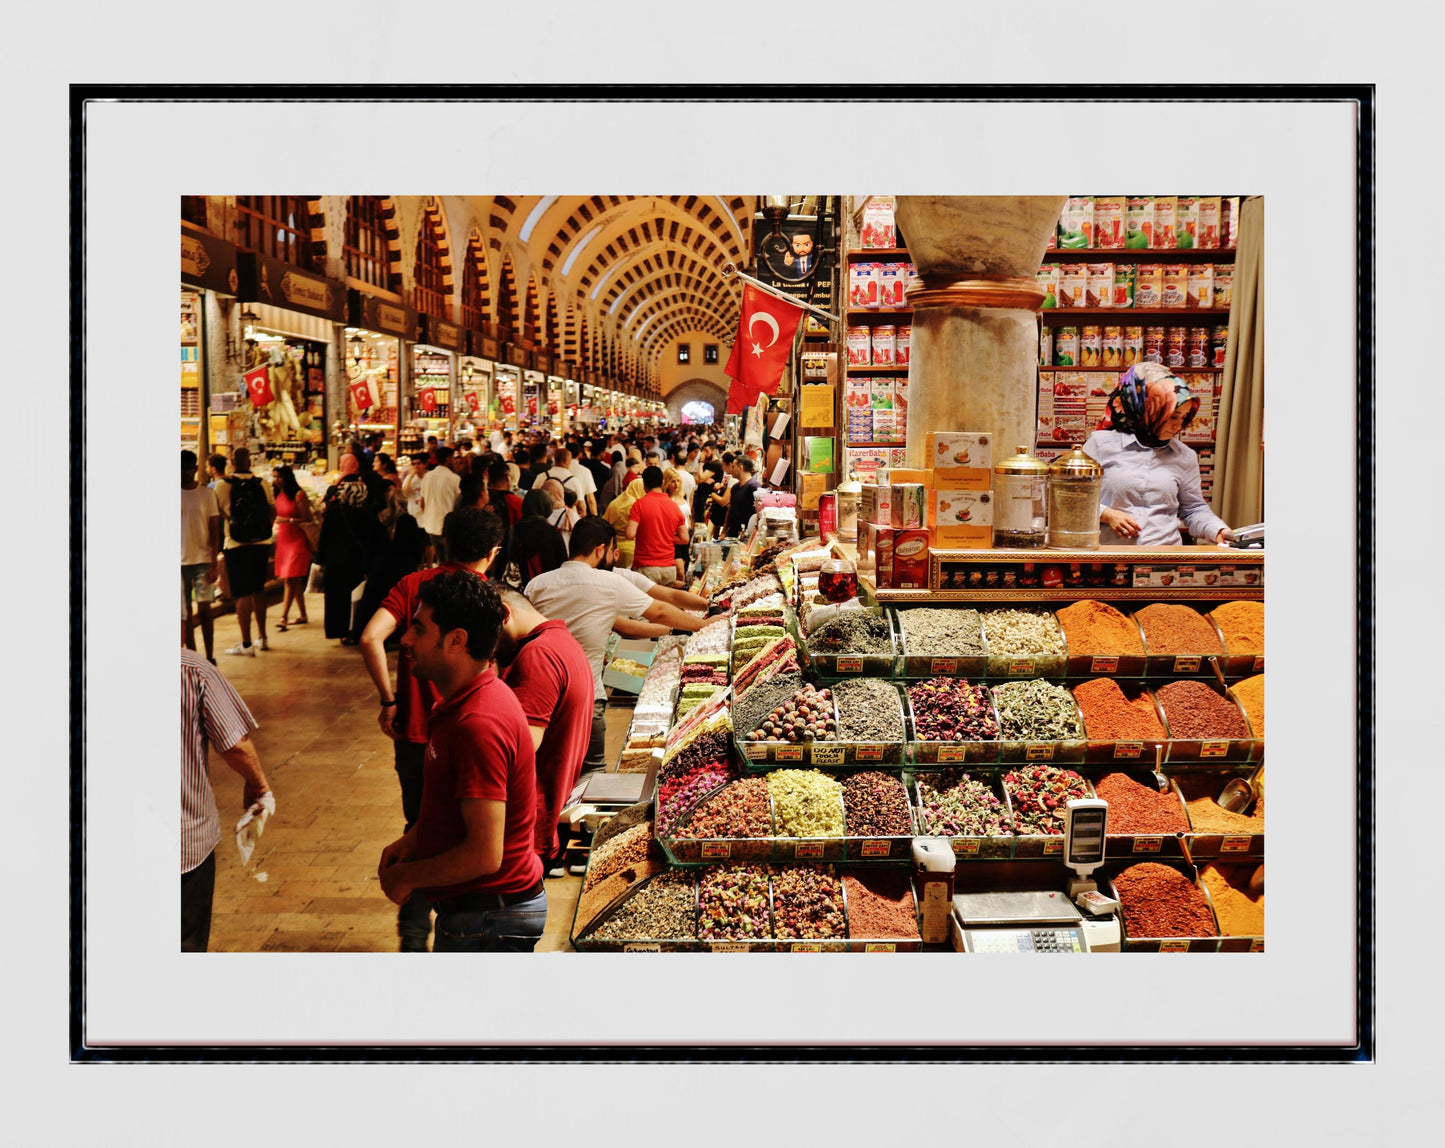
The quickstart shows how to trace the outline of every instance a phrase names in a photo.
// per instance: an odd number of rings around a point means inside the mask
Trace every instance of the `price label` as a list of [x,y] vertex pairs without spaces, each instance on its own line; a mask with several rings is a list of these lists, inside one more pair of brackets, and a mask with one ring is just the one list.
[[1044,843],[1043,851],[1043,855],[1048,856],[1062,854],[1064,849],[1064,841],[1062,837],[1052,837]]
[[816,765],[841,765],[844,760],[844,748],[839,745],[826,745],[816,744],[811,747],[811,762]]
[[730,857],[731,847],[730,841],[706,841],[701,843],[700,852],[702,859],[707,860],[725,859]]
[[779,746],[775,752],[775,759],[780,762],[787,761],[803,761],[803,747],[795,745],[788,746]]
[[1201,658],[1197,656],[1189,657],[1176,657],[1174,661],[1174,672],[1179,674],[1194,673],[1198,672],[1201,662]]
[[1052,760],[1055,754],[1055,745],[1051,743],[1045,744],[1029,744],[1026,748],[1026,758],[1031,761],[1038,760]]
[[955,856],[975,856],[979,854],[981,841],[975,838],[954,838],[951,843]]
[[865,944],[864,953],[897,953],[897,943],[870,942]]
[[966,758],[966,747],[957,745],[943,745],[938,747],[937,759],[939,763],[963,762]]
[[1189,940],[1183,940],[1172,939],[1160,941],[1159,952],[1164,953],[1188,953],[1190,945]]
[[822,948],[821,944],[814,942],[796,942],[791,945],[789,951],[794,953],[801,952],[821,952]]
[[860,657],[843,657],[841,656],[836,659],[836,672],[840,674],[845,673],[860,673],[863,668],[863,659]]
[[820,841],[810,841],[808,842],[798,842],[795,846],[795,859],[820,859],[824,857],[825,843]]
[[709,945],[709,951],[716,953],[746,953],[751,951],[752,947],[749,943],[726,943],[714,942]]
[[1261,655],[1255,657],[1253,663],[1253,669],[1256,673],[1264,671],[1264,657]]
[[1247,853],[1252,843],[1252,837],[1245,835],[1222,837],[1220,845],[1220,853]]
[[1114,759],[1138,759],[1141,755],[1143,746],[1142,742],[1121,742],[1116,744],[1113,755]]
[[656,943],[625,943],[622,950],[627,953],[636,952],[644,952],[657,953],[661,952],[660,944]]
[[949,675],[954,674],[957,670],[957,658],[932,658],[930,665],[931,672],[935,675]]
[[859,745],[856,750],[857,760],[861,762],[868,761],[877,762],[882,761],[885,751],[885,747],[881,745]]
[[748,744],[745,750],[748,759],[754,761],[762,761],[766,759],[768,749],[765,745],[759,744]]
[[1132,853],[1158,853],[1162,845],[1162,837],[1158,836],[1134,837]]
[[1118,656],[1096,656],[1091,659],[1090,668],[1090,673],[1113,673],[1117,671],[1119,660]]
[[887,857],[891,854],[892,844],[886,840],[869,840],[863,842],[861,848],[861,856],[865,858]]
[[1007,673],[1013,676],[1031,676],[1035,674],[1036,663],[1034,659],[1014,659],[1009,662]]
[[1250,954],[1264,951],[1264,938],[1254,938],[1251,942],[1249,950]]
[[1227,754],[1229,746],[1228,740],[1213,740],[1201,742],[1200,757],[1205,758],[1222,757]]

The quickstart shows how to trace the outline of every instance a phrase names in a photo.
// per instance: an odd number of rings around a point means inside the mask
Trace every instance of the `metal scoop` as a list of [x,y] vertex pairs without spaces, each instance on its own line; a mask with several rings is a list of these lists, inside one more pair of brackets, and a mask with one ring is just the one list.
[[1234,778],[1227,783],[1217,799],[1217,804],[1226,811],[1233,813],[1242,813],[1255,799],[1255,794],[1252,786],[1247,780],[1240,778]]

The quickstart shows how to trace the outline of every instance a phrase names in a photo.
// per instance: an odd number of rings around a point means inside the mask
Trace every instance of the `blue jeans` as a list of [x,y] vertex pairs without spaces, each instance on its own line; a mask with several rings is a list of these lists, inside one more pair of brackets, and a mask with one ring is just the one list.
[[438,906],[432,952],[532,952],[545,928],[547,916],[547,898],[544,890],[528,901],[501,909],[446,912]]

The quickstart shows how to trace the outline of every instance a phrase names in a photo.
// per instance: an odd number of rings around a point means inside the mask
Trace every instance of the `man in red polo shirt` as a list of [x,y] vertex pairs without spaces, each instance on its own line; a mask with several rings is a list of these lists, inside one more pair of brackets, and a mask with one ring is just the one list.
[[434,685],[442,698],[432,709],[420,812],[414,826],[382,851],[377,873],[384,893],[399,906],[418,894],[436,908],[436,952],[532,952],[546,925],[547,900],[534,838],[537,800],[536,761],[526,716],[512,691],[497,676],[493,662],[505,612],[495,585],[465,571],[440,573],[420,587],[418,608],[401,640],[411,658],[413,675]]
[[518,591],[498,585],[506,615],[497,652],[503,678],[516,695],[527,718],[536,755],[538,787],[536,845],[547,876],[562,877],[566,839],[559,831],[560,815],[578,781],[591,737],[593,713],[593,675],[587,655],[561,619],[548,620]]
[[663,473],[658,466],[649,466],[643,469],[642,478],[645,494],[631,506],[627,531],[627,539],[635,539],[633,569],[657,584],[669,587],[676,582],[675,546],[689,543],[685,519],[680,507],[662,491]]
[[[420,586],[443,572],[466,570],[485,578],[484,571],[497,554],[504,527],[498,516],[486,508],[467,508],[449,513],[443,526],[449,560],[441,566],[423,568],[400,579],[365,626],[360,639],[360,652],[380,698],[379,726],[394,743],[394,759],[401,790],[405,831],[414,827],[420,808],[423,783],[424,748],[428,738],[428,717],[439,696],[433,685],[413,675],[410,656],[404,646],[399,653],[395,689],[391,686],[385,642],[399,627],[405,627],[416,612]],[[398,926],[401,951],[426,951],[431,927],[431,908],[423,897],[415,896],[398,910]]]

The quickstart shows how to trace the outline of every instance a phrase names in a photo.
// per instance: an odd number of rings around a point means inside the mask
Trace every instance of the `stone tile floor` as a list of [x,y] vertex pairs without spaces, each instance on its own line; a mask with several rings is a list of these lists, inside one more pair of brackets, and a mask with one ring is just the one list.
[[[323,637],[321,595],[307,595],[308,624],[278,632],[279,603],[271,603],[267,613],[269,649],[249,659],[216,653],[218,664],[260,723],[253,737],[278,804],[247,867],[227,833],[242,813],[240,780],[214,752],[210,765],[224,832],[219,848],[210,950],[241,952],[396,952],[395,908],[382,893],[375,875],[380,850],[403,831],[403,820],[391,742],[377,726],[376,695],[357,649]],[[568,939],[581,877],[548,879],[549,923],[536,951],[573,951]],[[631,710],[609,709],[608,755],[615,760],[626,732]],[[216,619],[215,650],[223,651],[241,640],[234,614]]]

